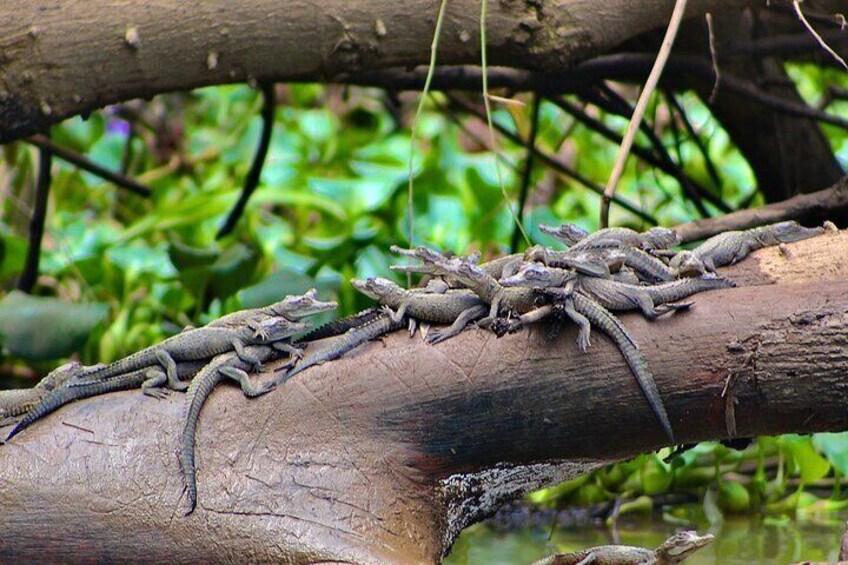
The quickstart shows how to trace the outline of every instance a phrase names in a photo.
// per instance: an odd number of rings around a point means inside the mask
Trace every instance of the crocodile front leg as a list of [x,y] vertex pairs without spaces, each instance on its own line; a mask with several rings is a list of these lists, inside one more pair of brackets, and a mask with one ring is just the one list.
[[232,347],[239,359],[251,365],[255,371],[259,371],[262,367],[261,360],[256,355],[249,353],[245,349],[245,345],[243,341],[239,339],[232,339]]
[[475,320],[481,319],[486,313],[486,305],[478,305],[464,310],[448,328],[434,332],[428,336],[427,341],[430,344],[435,344],[450,338],[458,334],[469,324]]

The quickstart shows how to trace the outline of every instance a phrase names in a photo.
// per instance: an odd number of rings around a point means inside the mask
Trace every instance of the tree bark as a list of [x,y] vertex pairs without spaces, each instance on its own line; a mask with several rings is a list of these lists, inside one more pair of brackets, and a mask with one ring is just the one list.
[[[251,401],[229,386],[213,395],[203,413],[198,437],[199,507],[186,518],[175,449],[180,427],[182,396],[158,402],[133,391],[94,398],[68,406],[0,448],[0,561],[44,561],[292,562],[423,563],[438,561],[462,528],[494,511],[499,503],[536,488],[663,445],[663,435],[619,352],[596,331],[589,354],[578,353],[575,329],[567,326],[553,342],[545,338],[550,328],[543,324],[500,340],[483,330],[471,330],[435,347],[399,332],[339,360],[310,370],[268,395]],[[697,295],[692,310],[652,322],[635,315],[622,316],[648,359],[680,442],[792,432],[834,431],[848,428],[848,231],[759,252],[724,273],[745,286]],[[721,393],[730,375],[735,376],[727,399]]]
[[[324,80],[339,73],[428,64],[438,2],[361,0],[356,3],[257,0],[238,2],[195,0],[149,4],[129,1],[52,2],[37,0],[25,2],[4,2],[0,8],[0,36],[3,46],[0,68],[0,143],[32,134],[66,118],[129,99],[216,84],[240,82]],[[641,0],[637,9],[626,0],[537,2],[516,0],[490,3],[487,24],[490,64],[546,71],[562,70],[578,61],[603,52],[636,35],[667,24],[673,4],[663,0]],[[439,49],[440,64],[479,64],[479,2],[468,0],[449,1]],[[687,16],[738,9],[750,0],[690,0]]]

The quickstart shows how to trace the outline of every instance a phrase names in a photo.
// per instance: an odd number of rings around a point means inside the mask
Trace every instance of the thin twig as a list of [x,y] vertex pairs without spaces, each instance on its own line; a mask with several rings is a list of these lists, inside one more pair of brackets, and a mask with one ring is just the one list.
[[715,78],[712,90],[708,99],[709,104],[713,103],[717,95],[721,80],[721,76],[720,72],[714,31],[712,14],[707,12],[705,17],[707,26],[709,50],[715,75]]
[[245,178],[243,188],[235,205],[216,235],[216,239],[220,239],[231,233],[244,211],[247,203],[251,196],[258,186],[271,141],[274,123],[276,104],[274,83],[263,83],[259,86],[263,96],[262,119],[262,128],[259,141],[250,170]]
[[[660,140],[654,135],[647,135],[659,156],[635,143],[631,149],[632,153],[646,162],[675,178],[695,204],[703,218],[709,215],[700,200],[702,196],[719,208],[726,212],[731,211],[721,200],[713,196],[708,190],[689,178],[682,169],[670,156]],[[573,104],[562,98],[553,98],[553,102],[563,110],[588,127],[614,143],[618,144],[622,143],[622,136],[612,130],[604,123],[588,115]],[[645,129],[653,133],[649,127]]]
[[669,55],[685,11],[687,0],[676,0],[672,16],[656,60],[638,100],[633,116],[626,132],[611,174],[603,193],[600,217],[600,225],[603,229],[609,225],[609,213],[610,203],[622,174],[639,125],[646,109],[650,98],[659,80]]
[[[534,93],[529,135],[528,135],[526,156],[522,172],[518,214],[519,219],[523,218],[529,191],[532,175],[534,151],[536,144],[536,139],[538,134],[539,116],[542,97]],[[517,223],[513,232],[511,240],[511,252],[515,254],[518,250],[519,240],[521,235],[519,229],[521,223]]]
[[[548,154],[535,147],[534,152],[535,157],[543,164],[558,173],[575,181],[589,190],[600,195],[603,193],[603,188],[571,168],[555,155]],[[613,196],[613,202],[632,213],[650,225],[658,225],[657,220],[634,204],[617,196]],[[446,93],[446,96],[451,103],[466,112],[477,117],[480,121],[485,121],[485,113],[466,101],[450,93]],[[520,136],[501,125],[495,122],[494,126],[503,136],[526,149],[527,144]]]
[[[656,133],[652,125],[645,120],[641,120],[639,128],[648,139],[654,149],[654,152],[664,165],[664,170],[677,179],[686,197],[692,201],[698,212],[703,218],[710,215],[701,200],[706,200],[725,213],[730,212],[730,207],[704,187],[696,183],[683,172],[682,167],[673,160],[663,142]],[[590,92],[583,93],[592,103],[609,112],[617,114],[631,120],[634,110],[630,103],[611,88],[602,83],[599,88],[604,96],[598,96]]]
[[500,155],[497,145],[492,116],[490,98],[488,87],[487,70],[488,70],[487,59],[486,24],[487,6],[488,0],[482,0],[481,4],[480,21],[481,51],[482,83],[484,104],[494,158],[496,172],[504,203],[510,213],[517,228],[521,233],[527,245],[531,244],[530,240],[523,226],[519,217],[509,201],[500,167]]
[[52,151],[41,148],[39,152],[39,165],[32,214],[29,226],[29,242],[23,271],[18,282],[17,288],[26,293],[30,293],[34,287],[39,273],[40,254],[47,211],[47,205],[51,180]]
[[[414,149],[418,126],[435,71],[438,46],[447,3],[447,0],[441,0],[436,22],[433,39],[431,45],[430,60],[422,92],[411,129],[408,168],[408,185],[407,204],[408,226],[408,245],[411,249],[414,244],[414,211],[413,207],[414,187],[414,161]],[[407,275],[407,283],[410,288],[412,283],[411,274]]]
[[800,7],[801,0],[793,0],[793,5],[796,15],[809,32],[813,35],[821,47],[827,52],[847,70],[848,70],[848,65],[845,60],[834,51],[817,32],[806,19]]
[[[440,113],[447,116],[450,120],[460,128],[465,135],[466,135],[480,147],[488,151],[492,151],[486,140],[475,132],[464,123],[456,113],[453,107],[443,103],[436,101],[435,106]],[[505,155],[503,155],[503,162],[515,172],[518,172],[518,165]]]
[[42,135],[34,135],[25,140],[35,146],[48,151],[54,155],[92,174],[141,196],[150,197],[152,193],[151,189],[128,177],[108,170],[77,153],[57,145],[51,140]]
[[666,91],[666,98],[669,105],[681,120],[692,141],[693,141],[704,159],[706,168],[708,173],[717,187],[723,187],[723,182],[706,147],[690,121],[686,112],[680,104],[674,93],[670,91]]

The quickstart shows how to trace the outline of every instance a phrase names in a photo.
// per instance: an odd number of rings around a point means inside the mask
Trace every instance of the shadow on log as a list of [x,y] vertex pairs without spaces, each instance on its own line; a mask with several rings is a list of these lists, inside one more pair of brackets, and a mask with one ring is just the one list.
[[[574,328],[567,326],[553,342],[545,339],[549,328],[544,325],[500,339],[476,329],[434,347],[399,332],[342,360],[308,370],[277,391],[256,400],[247,400],[234,387],[214,393],[202,415],[198,439],[199,505],[187,518],[176,452],[182,406],[180,394],[159,402],[132,391],[95,398],[68,406],[0,448],[0,561],[286,562],[426,563],[438,561],[464,526],[494,511],[499,503],[524,492],[663,445],[663,435],[621,355],[596,331],[589,354],[578,352]],[[634,314],[622,317],[646,355],[681,442],[740,436],[847,429],[848,417],[848,231],[759,252],[724,273],[749,286],[697,295],[692,310],[650,323]],[[728,392],[739,401],[732,419],[721,392],[729,375],[736,377]]]

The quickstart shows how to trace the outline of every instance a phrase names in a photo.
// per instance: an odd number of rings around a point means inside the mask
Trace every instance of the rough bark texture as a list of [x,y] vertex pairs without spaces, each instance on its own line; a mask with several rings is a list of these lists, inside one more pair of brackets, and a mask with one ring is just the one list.
[[[250,402],[232,387],[214,394],[203,412],[198,439],[199,508],[186,518],[175,451],[182,410],[180,394],[159,402],[132,391],[96,398],[68,406],[0,448],[0,561],[78,562],[132,560],[181,562],[300,562],[423,563],[437,561],[462,526],[491,512],[500,500],[545,483],[571,477],[602,464],[662,446],[663,435],[619,353],[596,332],[589,354],[579,354],[571,326],[552,342],[546,339],[545,325],[502,339],[474,329],[433,348],[400,332],[345,359],[308,370],[277,391]],[[634,314],[623,317],[647,357],[681,442],[738,436],[848,429],[848,231],[790,245],[788,254],[770,247],[725,273],[751,286],[697,295],[692,310],[651,323]],[[729,392],[739,401],[732,419],[720,394],[729,374],[737,377]]]
[[[355,3],[257,0],[242,2],[196,0],[149,3],[122,1],[53,2],[34,0],[25,2],[3,2],[0,11],[0,143],[30,134],[66,118],[124,100],[214,84],[262,81],[324,80],[338,73],[427,64],[439,2],[362,0]],[[602,2],[513,0],[490,3],[487,24],[490,64],[551,71],[560,70],[585,57],[601,53],[630,38],[667,23],[673,4],[665,0],[640,0],[638,10],[626,0],[606,0]],[[479,64],[479,2],[468,0],[449,1],[440,47],[440,64]],[[741,0],[690,0],[688,14],[692,16],[737,9],[748,2]]]

